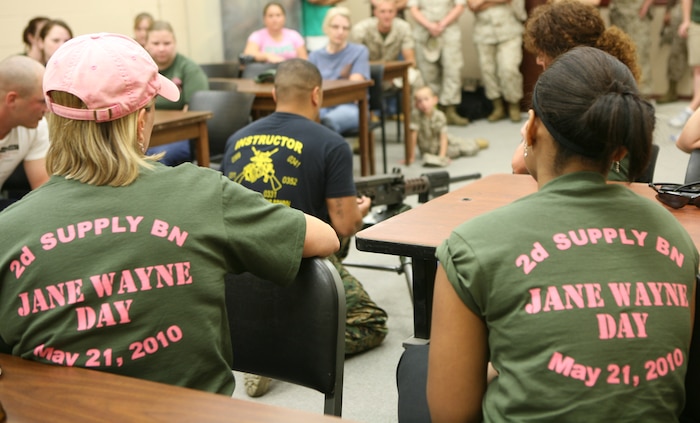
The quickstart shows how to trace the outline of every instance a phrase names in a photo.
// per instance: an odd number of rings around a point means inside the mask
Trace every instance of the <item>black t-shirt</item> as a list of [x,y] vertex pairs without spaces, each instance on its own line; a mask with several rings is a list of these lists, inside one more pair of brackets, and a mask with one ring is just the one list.
[[329,129],[300,115],[276,112],[243,128],[231,136],[227,142],[222,167],[223,174],[245,186],[261,193],[270,201],[288,205],[330,223],[325,199],[352,196],[356,195],[353,174],[353,158],[349,145],[341,136]]

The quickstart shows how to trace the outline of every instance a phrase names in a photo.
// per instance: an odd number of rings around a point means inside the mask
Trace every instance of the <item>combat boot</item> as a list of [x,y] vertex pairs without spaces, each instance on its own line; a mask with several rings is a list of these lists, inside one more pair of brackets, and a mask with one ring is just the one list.
[[503,101],[501,98],[492,100],[493,110],[491,114],[487,118],[488,121],[492,122],[500,120],[505,118],[505,113]]
[[667,103],[674,102],[678,99],[677,88],[677,81],[672,81],[668,80],[668,90],[664,95],[657,99],[656,103],[662,104]]
[[446,117],[447,123],[449,125],[465,126],[469,124],[469,120],[463,117],[458,114],[455,105],[444,106],[444,113]]
[[509,117],[509,119],[513,122],[520,122],[521,120],[521,115],[520,104],[516,102],[517,103],[509,103],[508,113]]

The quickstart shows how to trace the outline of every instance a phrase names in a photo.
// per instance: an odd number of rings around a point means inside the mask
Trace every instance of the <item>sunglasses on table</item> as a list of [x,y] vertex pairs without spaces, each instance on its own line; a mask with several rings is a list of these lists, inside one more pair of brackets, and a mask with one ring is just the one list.
[[694,183],[682,185],[683,184],[665,183],[649,183],[649,186],[657,192],[656,198],[664,204],[672,208],[678,209],[690,204],[694,205],[700,209],[700,182],[694,182]]

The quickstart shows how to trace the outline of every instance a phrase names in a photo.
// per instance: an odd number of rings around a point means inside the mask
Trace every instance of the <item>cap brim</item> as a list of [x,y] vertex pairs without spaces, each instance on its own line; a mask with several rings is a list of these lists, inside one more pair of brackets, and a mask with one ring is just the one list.
[[158,73],[158,79],[160,83],[160,89],[157,94],[167,99],[174,102],[178,101],[180,97],[180,92],[176,84],[166,77]]

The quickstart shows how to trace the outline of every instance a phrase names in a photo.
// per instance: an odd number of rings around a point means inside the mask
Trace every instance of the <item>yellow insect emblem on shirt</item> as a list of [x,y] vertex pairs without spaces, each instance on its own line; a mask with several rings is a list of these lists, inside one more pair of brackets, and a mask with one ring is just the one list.
[[271,156],[277,152],[278,152],[279,148],[266,152],[259,151],[255,147],[251,147],[254,155],[250,160],[250,163],[244,167],[242,173],[235,178],[235,182],[239,183],[244,180],[250,183],[255,183],[258,179],[262,178],[264,183],[269,183],[273,191],[278,191],[283,186],[275,175],[274,165]]

